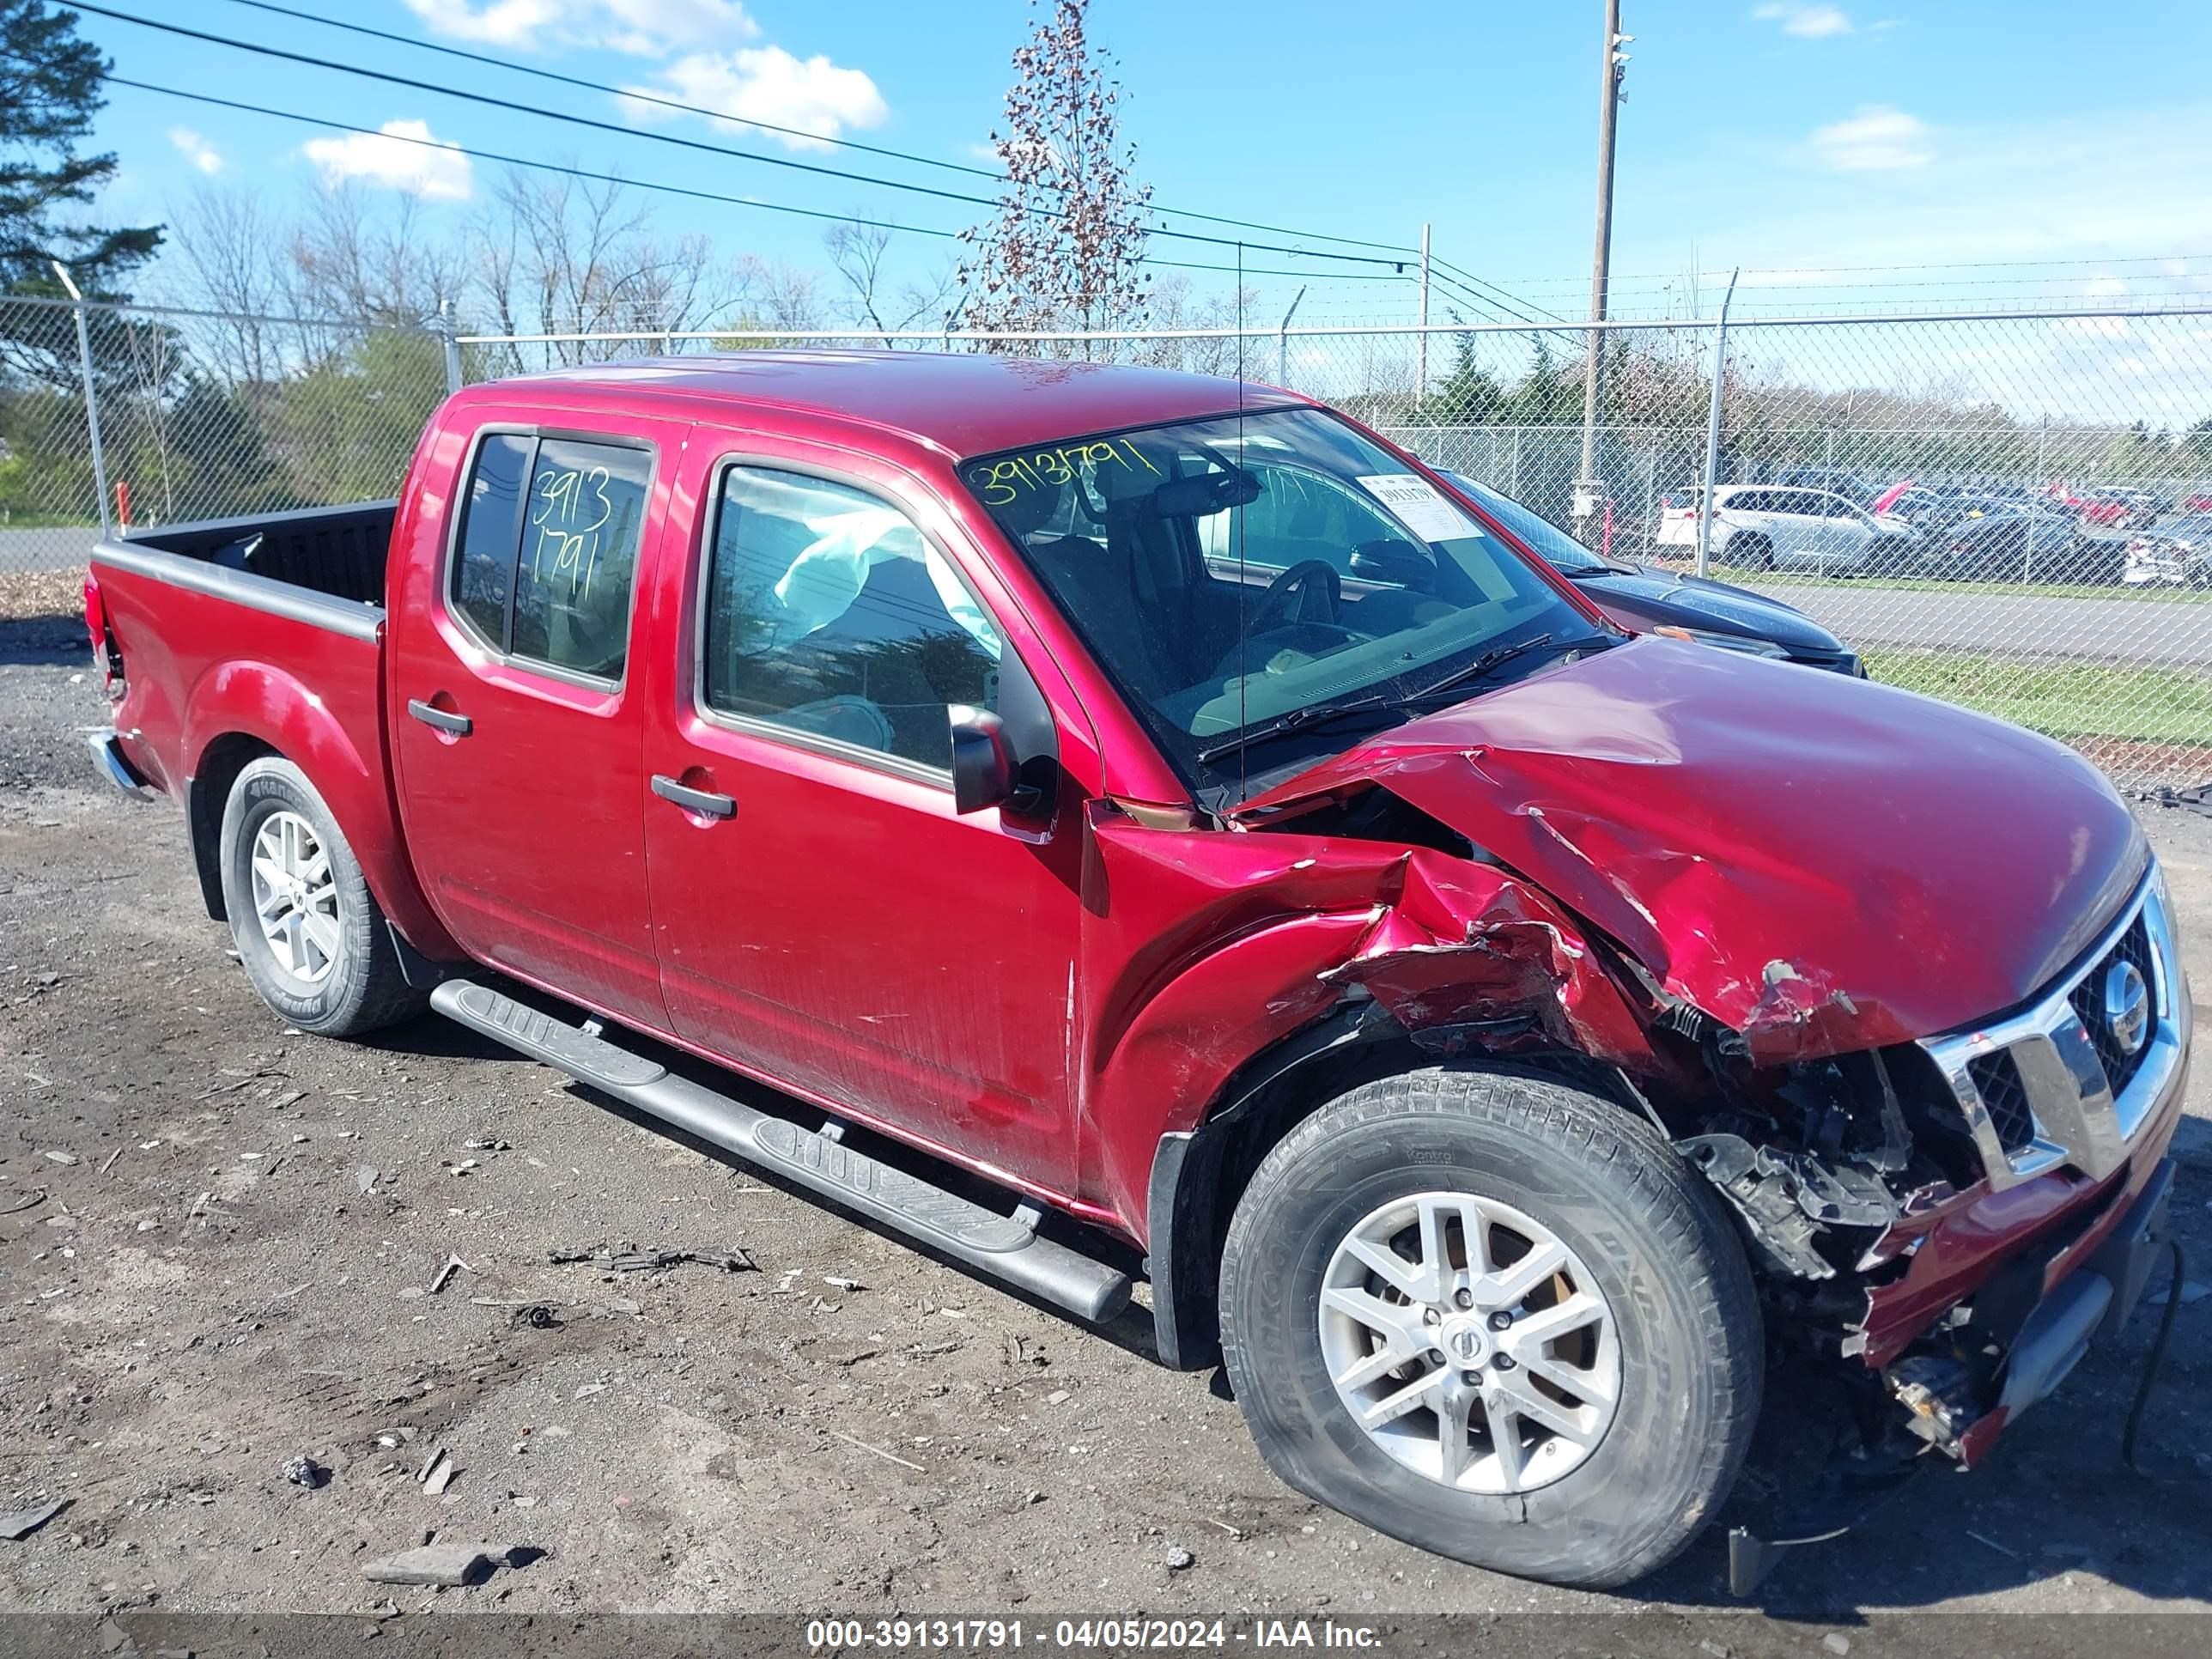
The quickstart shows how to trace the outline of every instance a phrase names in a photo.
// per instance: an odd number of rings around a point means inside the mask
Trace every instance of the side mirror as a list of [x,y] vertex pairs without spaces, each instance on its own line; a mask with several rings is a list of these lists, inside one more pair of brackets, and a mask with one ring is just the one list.
[[964,815],[1009,802],[1018,793],[1016,757],[1000,716],[988,710],[963,705],[950,706],[951,760],[956,811]]
[[1431,591],[1436,580],[1436,568],[1430,557],[1414,544],[1401,539],[1383,538],[1355,544],[1349,563],[1349,573],[1354,579],[1386,583],[1422,592]]

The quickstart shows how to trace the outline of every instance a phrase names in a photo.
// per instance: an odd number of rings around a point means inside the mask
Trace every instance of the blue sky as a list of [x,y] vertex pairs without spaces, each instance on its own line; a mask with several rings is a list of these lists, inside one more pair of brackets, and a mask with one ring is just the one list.
[[[1897,0],[1843,5],[1626,0],[1630,100],[1622,112],[1614,259],[1626,308],[1656,308],[1688,272],[1755,266],[1758,286],[1803,291],[1866,280],[1841,268],[2068,261],[1936,275],[2051,299],[2196,282],[2212,254],[2212,94],[2171,67],[2212,59],[2212,10],[2179,0],[2088,8],[2074,0]],[[1425,219],[1444,258],[1565,314],[1584,305],[1592,222],[1598,0],[1492,0],[1359,8],[1278,0],[1095,0],[1092,33],[1121,62],[1126,128],[1160,204],[1381,241],[1412,243]],[[297,9],[943,160],[970,162],[994,124],[1030,9],[1016,0],[927,5],[848,0],[284,0]],[[89,15],[80,27],[132,78],[417,134],[687,185],[956,229],[979,210],[475,106],[442,96],[264,60]],[[346,179],[383,204],[414,197],[434,224],[458,224],[489,194],[496,168],[453,154],[323,135],[292,124],[116,88],[98,135],[124,164],[105,210],[120,219],[175,218],[199,184],[242,188],[280,204]],[[692,116],[647,121],[617,102],[216,0],[114,0],[122,9],[341,60],[777,155],[988,193],[988,182],[754,135],[721,134]],[[820,227],[739,209],[668,202],[657,210],[663,229],[706,231],[724,251],[820,265]],[[1305,320],[1407,315],[1408,292],[1390,283],[1317,283]],[[1154,246],[1170,258],[1233,259],[1226,250]],[[1292,277],[1259,283],[1270,307],[1299,286]]]

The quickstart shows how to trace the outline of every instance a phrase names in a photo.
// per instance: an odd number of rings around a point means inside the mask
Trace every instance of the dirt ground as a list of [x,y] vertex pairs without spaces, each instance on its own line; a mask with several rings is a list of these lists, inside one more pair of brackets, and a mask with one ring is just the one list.
[[[614,1111],[545,1071],[431,1018],[360,1045],[301,1037],[263,1008],[198,902],[173,805],[131,802],[95,781],[78,738],[103,709],[70,632],[0,628],[0,1511],[67,1498],[53,1522],[0,1550],[0,1611],[646,1610],[1335,1614],[1671,1610],[1682,1633],[1744,1624],[1726,1595],[1718,1529],[1636,1598],[1577,1595],[1463,1568],[1367,1531],[1280,1486],[1255,1455],[1221,1380],[1158,1368],[1141,1309],[1101,1332],[1040,1310]],[[1813,1636],[1905,1611],[2204,1612],[2212,1598],[2212,1299],[2185,1304],[2142,1438],[2147,1478],[2121,1469],[2120,1427],[2157,1322],[2148,1309],[2010,1436],[1990,1468],[1926,1475],[1865,1532],[1792,1557],[1761,1598]],[[361,1565],[434,1533],[543,1552],[471,1589],[397,1589],[363,1580]],[[2212,986],[2212,820],[2153,811],[2148,825],[2173,880],[2197,986]],[[2176,1215],[2197,1274],[2212,1281],[2212,1068],[2199,1066],[2180,1139]],[[547,1264],[549,1250],[623,1243],[750,1252],[755,1273],[692,1264],[649,1274]],[[459,1470],[437,1498],[414,1476],[441,1447]],[[331,1472],[312,1489],[282,1472],[303,1454]]]

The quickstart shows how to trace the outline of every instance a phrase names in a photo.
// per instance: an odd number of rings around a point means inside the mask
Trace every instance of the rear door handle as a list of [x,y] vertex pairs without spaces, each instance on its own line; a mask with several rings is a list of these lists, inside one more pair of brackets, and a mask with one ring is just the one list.
[[651,777],[650,786],[653,793],[685,810],[720,819],[734,817],[737,804],[731,795],[690,788],[668,775],[655,775]]
[[456,737],[467,737],[472,732],[472,720],[467,716],[442,710],[418,699],[410,699],[407,711],[415,719],[435,729]]

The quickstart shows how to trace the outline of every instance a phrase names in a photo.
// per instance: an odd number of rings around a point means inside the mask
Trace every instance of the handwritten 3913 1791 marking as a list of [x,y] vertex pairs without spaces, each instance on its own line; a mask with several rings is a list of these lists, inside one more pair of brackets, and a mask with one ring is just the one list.
[[530,523],[537,533],[531,556],[532,578],[541,582],[567,578],[572,594],[588,596],[600,550],[600,531],[613,516],[613,505],[605,489],[611,475],[605,466],[540,471],[533,484]]

